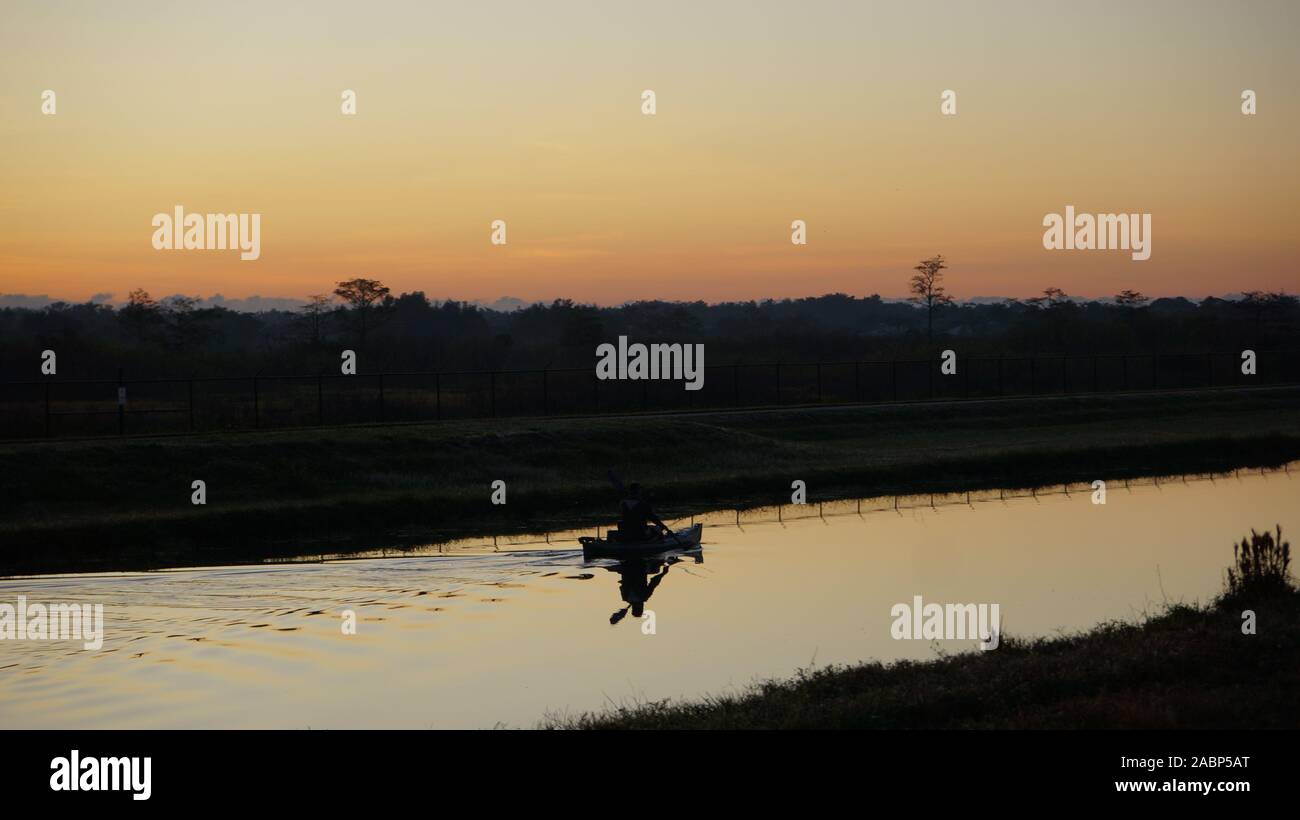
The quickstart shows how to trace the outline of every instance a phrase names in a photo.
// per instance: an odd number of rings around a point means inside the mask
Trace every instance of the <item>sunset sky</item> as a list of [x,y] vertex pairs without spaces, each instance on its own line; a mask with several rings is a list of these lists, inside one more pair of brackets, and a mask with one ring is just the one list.
[[[955,296],[1027,296],[1052,285],[1079,296],[1105,296],[1130,287],[1152,295],[1218,295],[1250,288],[1300,290],[1296,220],[1300,194],[1299,2],[884,3],[660,2],[458,4],[423,2],[4,2],[0,20],[0,291],[78,300],[139,287],[164,294],[297,297],[330,290],[337,279],[367,276],[438,299],[567,298],[604,304],[647,298],[722,300],[846,293],[902,296],[915,261],[940,252],[950,260],[948,283]],[[261,259],[241,262],[236,251],[154,251],[150,218],[178,205],[189,211],[262,214]],[[1153,256],[1137,263],[1124,251],[1044,251],[1042,218],[1071,204],[1081,212],[1150,212]],[[508,221],[508,246],[488,242],[493,219]],[[939,114],[942,90],[957,91],[957,116]],[[1242,89],[1258,93],[1258,115],[1240,113]],[[808,223],[808,245],[789,242],[794,218]],[[357,91],[358,114],[340,114],[342,90]],[[657,115],[641,114],[642,89],[657,92]],[[40,113],[45,88],[57,93],[57,115]]]

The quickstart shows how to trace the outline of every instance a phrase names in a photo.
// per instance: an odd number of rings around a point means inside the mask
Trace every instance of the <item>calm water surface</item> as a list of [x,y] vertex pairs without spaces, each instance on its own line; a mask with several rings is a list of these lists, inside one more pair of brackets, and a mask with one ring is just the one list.
[[[935,498],[877,499],[851,502],[746,512],[707,515],[702,563],[688,557],[663,569],[646,608],[654,612],[654,635],[629,613],[613,626],[609,618],[624,607],[619,580],[633,588],[648,576],[621,578],[610,561],[584,565],[577,546],[555,538],[550,546],[459,549],[415,557],[0,581],[0,601],[103,603],[107,636],[101,651],[86,651],[74,642],[0,641],[0,727],[284,727],[289,728],[534,726],[541,717],[645,700],[739,690],[760,677],[788,676],[799,667],[872,659],[925,658],[973,646],[963,642],[894,641],[890,636],[890,607],[920,594],[929,603],[999,603],[1005,632],[1039,636],[1088,628],[1106,619],[1135,619],[1169,601],[1203,602],[1219,591],[1233,544],[1253,527],[1300,533],[1300,479],[1291,471],[1111,484],[1106,506],[1093,505],[1086,485],[1001,499],[998,493]],[[357,613],[357,635],[341,634],[342,611]]]

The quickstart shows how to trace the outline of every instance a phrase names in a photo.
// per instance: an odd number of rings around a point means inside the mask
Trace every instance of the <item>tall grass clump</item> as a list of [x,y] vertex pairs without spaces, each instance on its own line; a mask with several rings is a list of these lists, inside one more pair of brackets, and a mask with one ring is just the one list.
[[1252,529],[1249,540],[1244,538],[1239,545],[1234,544],[1234,565],[1227,570],[1227,588],[1225,598],[1236,599],[1245,596],[1255,597],[1289,593],[1294,590],[1290,577],[1290,544],[1282,539],[1281,529],[1279,524],[1276,528],[1276,534],[1266,531],[1261,534]]

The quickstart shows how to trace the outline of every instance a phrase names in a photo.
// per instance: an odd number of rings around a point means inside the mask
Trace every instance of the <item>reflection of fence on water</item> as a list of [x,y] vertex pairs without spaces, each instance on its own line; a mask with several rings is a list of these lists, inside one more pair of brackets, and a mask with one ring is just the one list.
[[[743,528],[747,525],[782,524],[789,522],[907,511],[1033,499],[1042,497],[1079,495],[1089,499],[1094,491],[1091,482],[1076,482],[1027,488],[989,489],[953,492],[916,493],[808,502],[804,504],[756,505],[737,504],[732,507],[674,517],[670,509],[663,520],[672,527],[703,523],[707,528],[721,526]],[[330,554],[298,560],[351,560],[382,557],[416,557],[438,555],[525,552],[534,552],[551,547],[564,550],[573,549],[580,537],[601,535],[616,525],[611,523],[599,526],[545,532],[463,538],[411,548],[386,548],[362,552]],[[1279,467],[1256,467],[1222,471],[1105,480],[1107,493],[1145,487],[1158,488],[1165,485],[1234,480],[1254,475],[1290,474],[1292,464]]]
[[[1079,495],[1090,499],[1094,489],[1091,482],[1076,482],[1027,488],[988,489],[954,492],[915,493],[810,502],[802,505],[788,504],[733,508],[689,516],[690,523],[701,522],[708,526],[722,526],[743,527],[750,524],[778,524],[816,519],[962,506],[1053,496]],[[1104,479],[1108,493],[1120,490],[1209,481],[1232,480],[1251,475],[1289,474],[1291,464],[1279,467],[1247,468],[1228,471],[1182,474],[1122,479]]]

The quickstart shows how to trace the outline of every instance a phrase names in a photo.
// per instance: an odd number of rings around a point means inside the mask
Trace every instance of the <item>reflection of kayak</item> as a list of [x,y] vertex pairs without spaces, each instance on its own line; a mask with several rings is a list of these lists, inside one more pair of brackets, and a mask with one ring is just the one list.
[[[652,540],[629,542],[623,542],[614,537],[604,539],[593,537],[583,537],[579,539],[583,546],[584,560],[599,558],[625,559],[651,557],[671,550],[692,549],[699,547],[702,534],[702,524],[697,523],[690,527],[676,531],[671,535],[664,535]],[[617,535],[611,531],[610,536]]]

